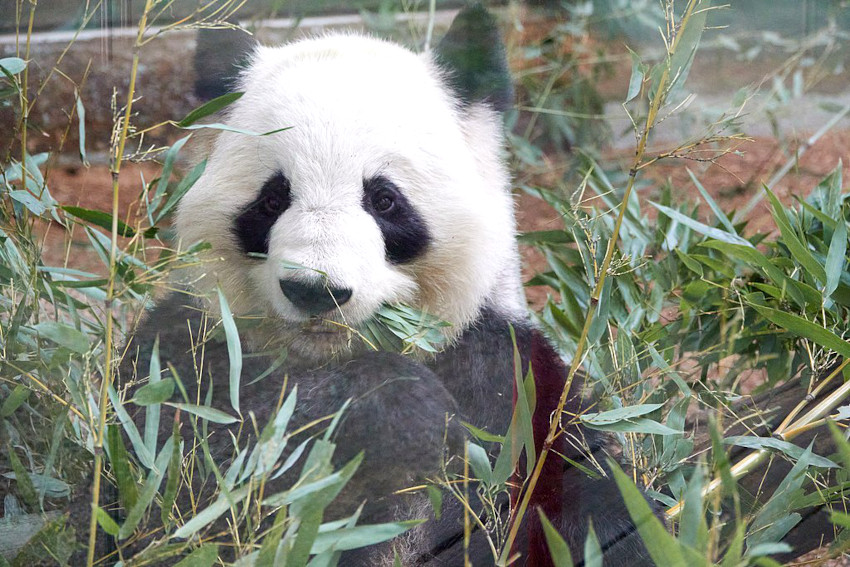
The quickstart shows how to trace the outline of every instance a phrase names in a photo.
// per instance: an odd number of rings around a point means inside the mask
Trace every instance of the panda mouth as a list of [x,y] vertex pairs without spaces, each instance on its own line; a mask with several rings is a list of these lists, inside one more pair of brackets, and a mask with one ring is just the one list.
[[348,327],[345,325],[329,319],[318,317],[311,317],[301,325],[301,331],[308,334],[315,335],[337,335],[342,334],[348,331]]

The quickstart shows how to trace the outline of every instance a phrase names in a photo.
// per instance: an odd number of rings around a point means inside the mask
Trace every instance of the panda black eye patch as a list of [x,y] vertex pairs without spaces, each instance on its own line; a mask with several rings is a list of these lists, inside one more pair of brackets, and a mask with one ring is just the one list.
[[267,254],[270,230],[279,217],[291,205],[290,182],[282,172],[275,172],[263,185],[259,194],[255,200],[242,208],[235,220],[233,230],[244,253],[254,253]]
[[406,198],[395,184],[385,177],[377,176],[363,181],[363,207],[373,217],[381,231],[384,240],[387,259],[394,264],[400,264],[412,261],[424,252],[430,240],[430,235],[424,219]]

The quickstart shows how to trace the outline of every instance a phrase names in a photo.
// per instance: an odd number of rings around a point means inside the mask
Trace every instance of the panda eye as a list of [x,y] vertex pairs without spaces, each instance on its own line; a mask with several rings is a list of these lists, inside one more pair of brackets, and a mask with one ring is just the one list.
[[283,210],[283,201],[277,194],[268,194],[262,199],[261,205],[264,213],[271,215],[277,215]]
[[387,189],[379,192],[372,198],[372,204],[376,212],[381,214],[385,214],[391,211],[395,206],[395,200],[393,192]]

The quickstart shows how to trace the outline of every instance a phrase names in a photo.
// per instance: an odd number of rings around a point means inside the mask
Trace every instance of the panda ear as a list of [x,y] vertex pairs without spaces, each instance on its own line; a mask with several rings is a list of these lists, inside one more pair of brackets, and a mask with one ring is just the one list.
[[200,28],[197,33],[196,48],[194,62],[196,77],[194,88],[195,94],[199,100],[206,101],[235,91],[240,72],[247,65],[251,54],[257,47],[257,43],[253,36],[241,29],[225,28]]
[[504,45],[495,18],[478,2],[461,10],[454,19],[447,33],[434,51],[434,57],[439,67],[446,71],[448,85],[464,104],[484,103],[501,112],[510,108],[513,104],[513,90]]

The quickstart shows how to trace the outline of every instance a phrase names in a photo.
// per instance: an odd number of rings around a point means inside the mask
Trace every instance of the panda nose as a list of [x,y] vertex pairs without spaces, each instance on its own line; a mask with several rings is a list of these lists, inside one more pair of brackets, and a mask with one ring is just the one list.
[[351,298],[352,290],[347,288],[339,288],[327,285],[321,282],[303,282],[285,279],[279,279],[280,287],[285,297],[299,309],[310,315],[316,315],[330,311],[344,304]]

